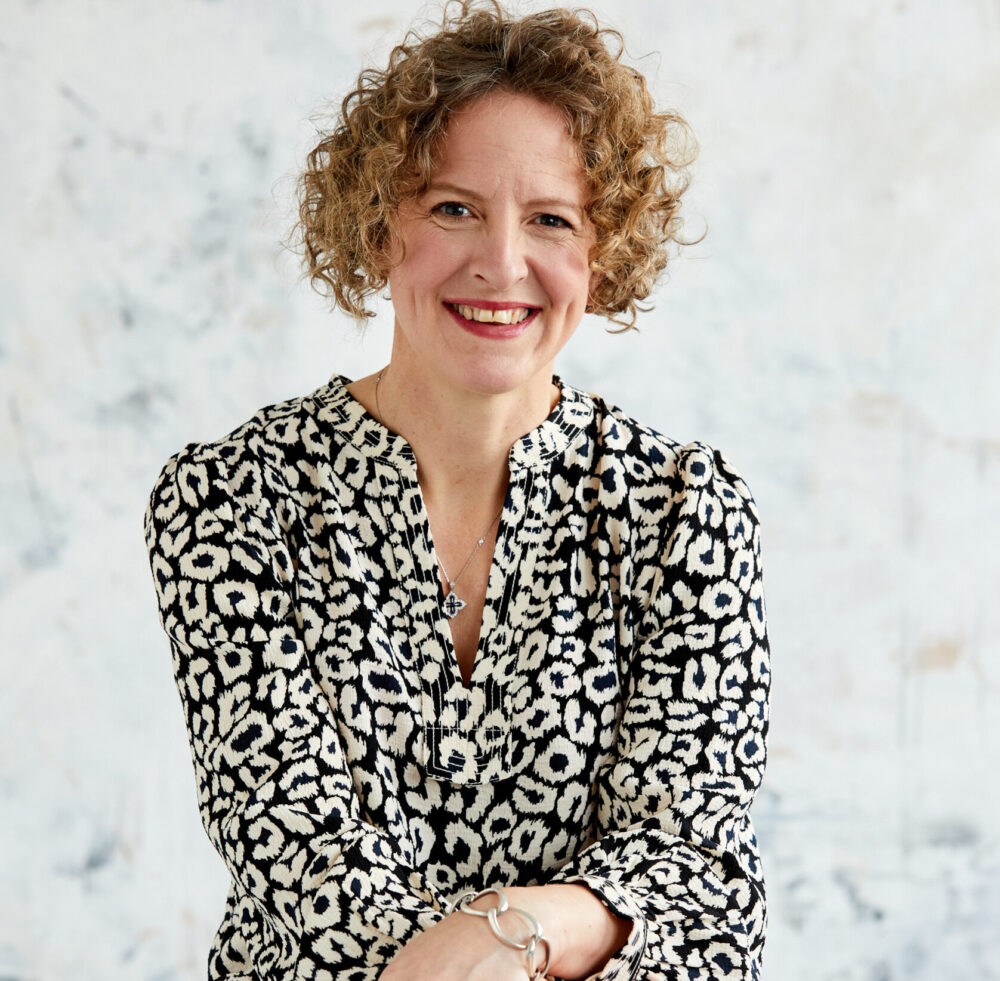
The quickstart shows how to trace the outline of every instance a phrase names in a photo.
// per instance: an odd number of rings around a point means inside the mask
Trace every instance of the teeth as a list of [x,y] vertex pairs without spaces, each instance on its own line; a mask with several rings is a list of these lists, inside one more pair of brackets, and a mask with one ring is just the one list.
[[527,318],[532,311],[528,308],[515,308],[503,310],[488,310],[465,305],[458,305],[454,308],[466,319],[487,323],[517,324]]

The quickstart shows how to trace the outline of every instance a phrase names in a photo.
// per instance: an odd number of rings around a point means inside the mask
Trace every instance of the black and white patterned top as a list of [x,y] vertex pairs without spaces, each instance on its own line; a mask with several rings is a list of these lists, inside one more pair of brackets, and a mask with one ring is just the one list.
[[545,422],[512,445],[510,482],[500,523],[470,687],[462,682],[447,623],[412,448],[368,414],[337,375],[309,395],[269,405],[222,439],[187,445],[165,463],[148,501],[145,532],[162,622],[169,638],[192,751],[201,819],[233,882],[209,961],[210,979],[374,979],[408,939],[443,918],[445,904],[467,889],[560,882],[585,883],[616,915],[635,921],[630,936],[599,979],[757,979],[766,921],[762,870],[748,809],[762,778],[768,724],[769,660],[756,507],[748,487],[719,451],[699,441],[681,445],[557,379],[562,398]]

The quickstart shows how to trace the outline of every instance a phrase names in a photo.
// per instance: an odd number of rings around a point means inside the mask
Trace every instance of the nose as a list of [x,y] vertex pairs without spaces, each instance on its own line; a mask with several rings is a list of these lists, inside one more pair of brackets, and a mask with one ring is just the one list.
[[484,225],[474,259],[472,272],[478,280],[498,291],[509,290],[527,277],[529,268],[525,242],[517,221],[501,220]]

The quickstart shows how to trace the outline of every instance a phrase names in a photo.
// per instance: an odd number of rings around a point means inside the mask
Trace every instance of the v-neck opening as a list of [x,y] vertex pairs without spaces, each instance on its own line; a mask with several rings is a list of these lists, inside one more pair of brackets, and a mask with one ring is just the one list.
[[[487,653],[487,634],[493,633],[498,623],[498,612],[495,608],[494,581],[499,574],[498,549],[504,544],[503,537],[508,522],[504,522],[509,510],[511,500],[510,489],[513,478],[509,475],[503,503],[498,519],[497,530],[491,554],[487,583],[476,641],[476,648],[470,672],[469,685],[465,685],[448,617],[442,608],[443,599],[433,535],[423,490],[417,485],[427,537],[427,544],[434,563],[433,576],[439,624],[437,631],[442,638],[442,645],[461,688],[470,693],[476,684],[476,674]],[[486,629],[488,616],[492,618],[490,629]]]
[[[426,608],[434,611],[427,626],[438,639],[452,683],[464,692],[466,698],[489,677],[488,662],[506,651],[493,651],[490,645],[507,609],[508,579],[517,573],[515,566],[505,572],[502,557],[510,553],[520,554],[520,549],[512,548],[512,539],[525,514],[512,515],[511,489],[527,475],[522,472],[543,464],[579,431],[580,424],[569,409],[583,403],[578,392],[553,372],[552,381],[559,389],[559,398],[545,419],[513,443],[508,455],[508,485],[494,543],[468,686],[463,678],[457,650],[448,619],[441,607],[443,596],[435,558],[433,533],[424,495],[418,479],[416,455],[408,441],[370,413],[348,390],[351,379],[335,373],[318,396],[325,408],[334,410],[342,423],[350,429],[353,443],[366,453],[377,456],[397,470],[411,486],[419,501],[421,526],[415,525],[416,514],[409,515],[411,556],[414,572],[421,571],[420,580],[425,591],[432,582],[434,603]],[[412,550],[417,538],[421,534],[425,537],[426,555],[420,556]]]

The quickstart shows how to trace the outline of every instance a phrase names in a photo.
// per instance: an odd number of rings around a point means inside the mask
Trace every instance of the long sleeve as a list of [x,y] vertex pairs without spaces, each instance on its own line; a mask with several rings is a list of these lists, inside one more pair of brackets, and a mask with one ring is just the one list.
[[612,757],[602,765],[597,782],[596,840],[550,877],[549,882],[583,882],[617,915],[634,921],[629,939],[597,976],[602,981],[633,979],[664,981],[748,981],[759,977],[766,913],[763,877],[748,809],[764,774],[768,723],[769,661],[756,506],[747,486],[718,451],[700,442],[687,445],[677,460],[677,484],[659,546],[657,578],[648,607],[642,612],[624,684],[625,697]]
[[305,638],[320,644],[321,616],[295,597],[294,505],[278,475],[245,436],[211,444],[188,444],[164,465],[148,501],[145,534],[162,624],[170,640],[175,678],[187,723],[202,823],[233,878],[235,890],[252,905],[257,927],[237,931],[223,975],[236,977],[374,979],[407,939],[443,918],[442,902],[417,867],[404,826],[381,830],[365,822],[330,704],[315,679]]

